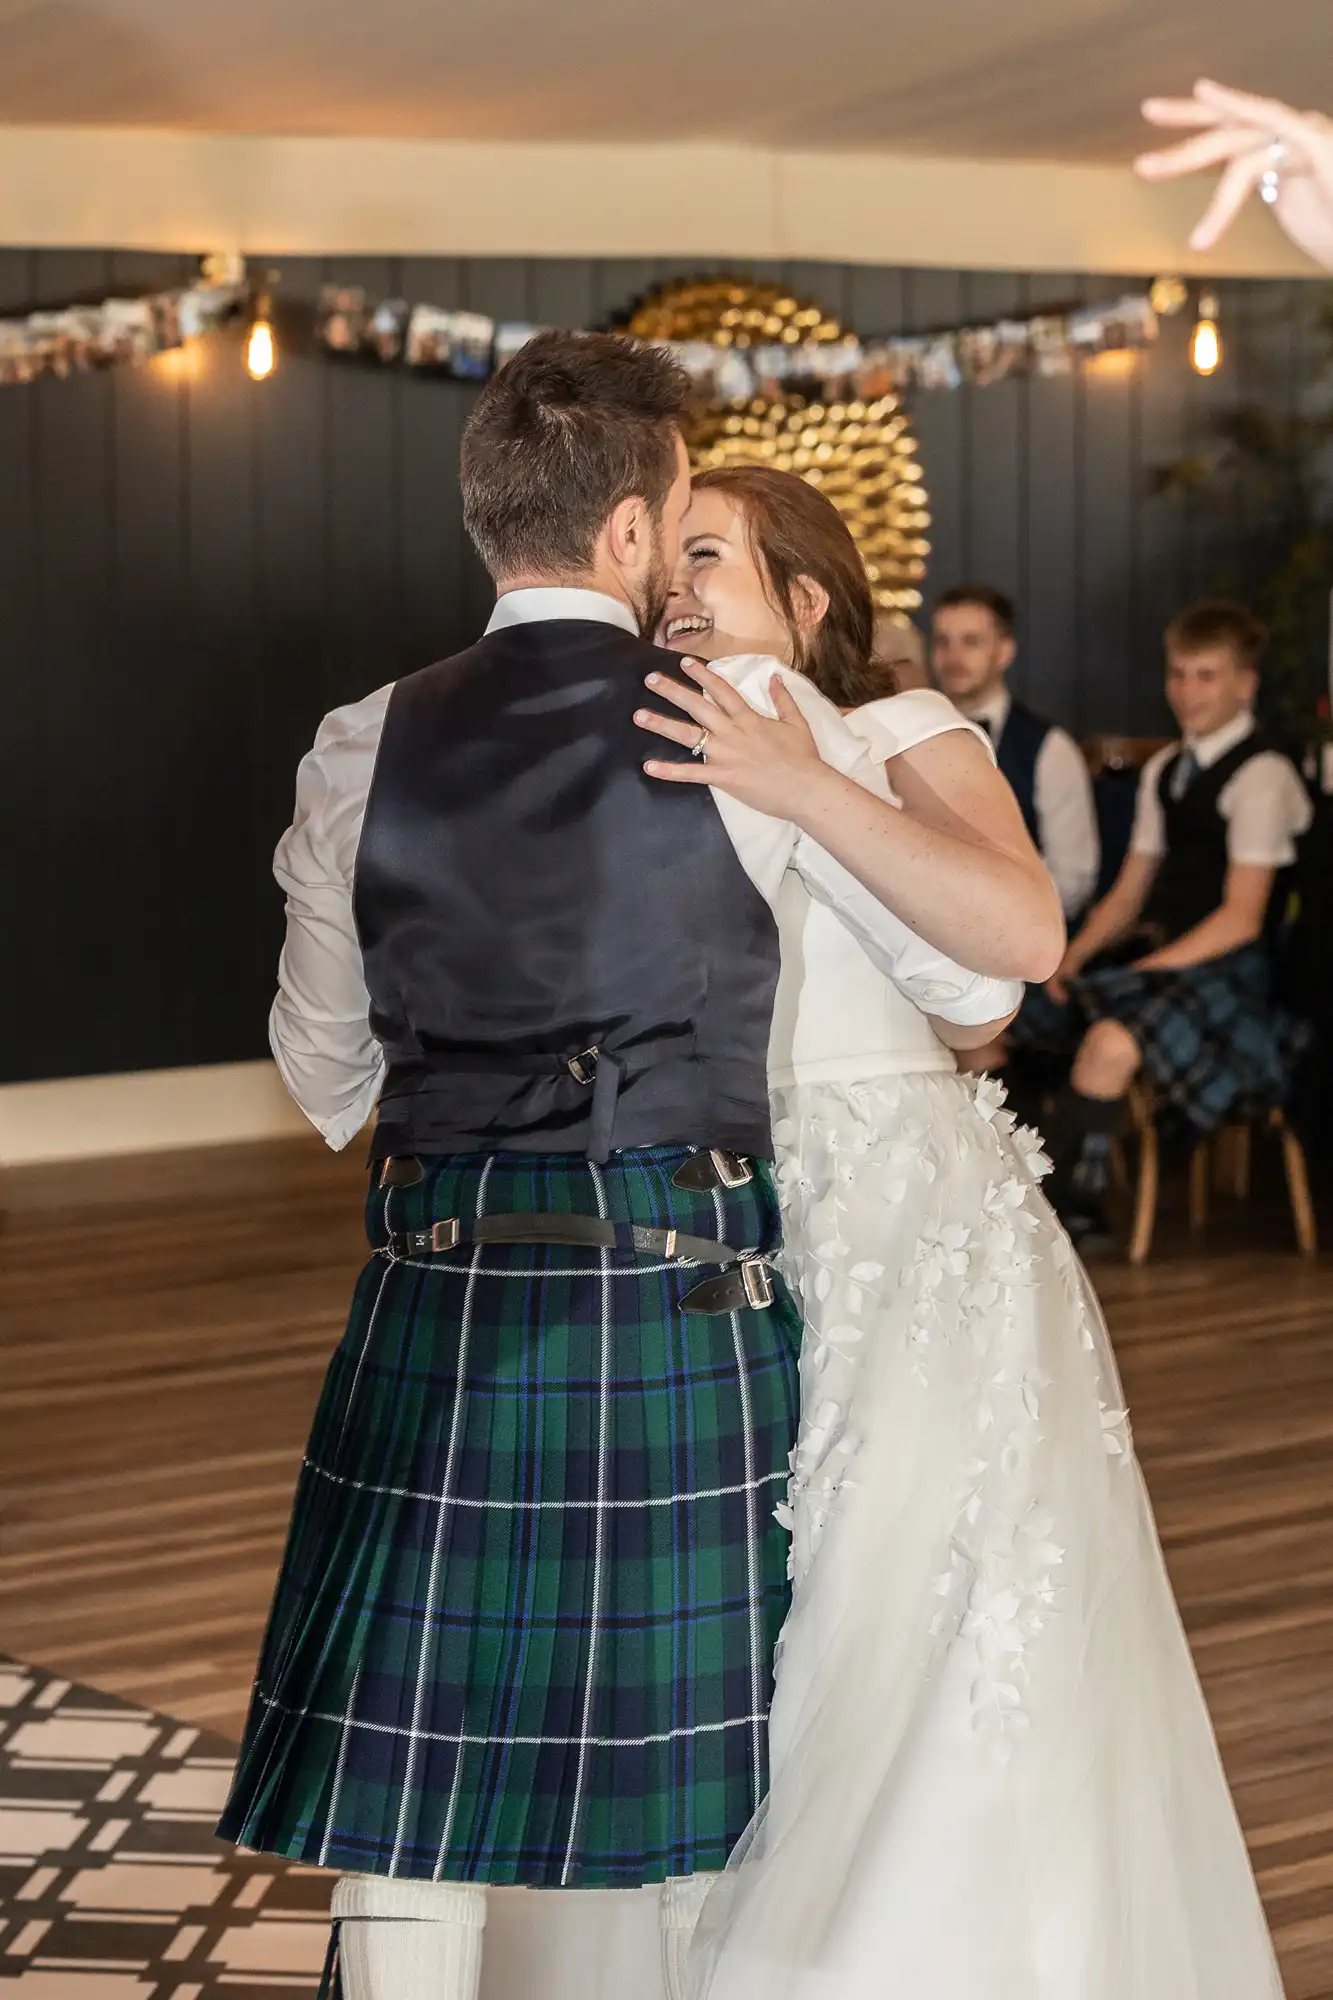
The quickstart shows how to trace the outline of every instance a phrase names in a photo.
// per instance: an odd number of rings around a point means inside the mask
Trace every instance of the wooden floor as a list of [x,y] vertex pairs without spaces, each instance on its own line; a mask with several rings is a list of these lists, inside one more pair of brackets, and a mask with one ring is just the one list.
[[[0,1649],[232,1734],[238,1732],[302,1440],[360,1257],[360,1163],[297,1140],[262,1148],[10,1172],[3,1187],[5,1230],[0,1253]],[[1267,1222],[1220,1211],[1207,1250],[1166,1228],[1156,1260],[1138,1273],[1114,1262],[1097,1266],[1167,1554],[1278,1940],[1291,2000],[1333,2000],[1333,1263],[1304,1266],[1288,1248],[1280,1212]]]

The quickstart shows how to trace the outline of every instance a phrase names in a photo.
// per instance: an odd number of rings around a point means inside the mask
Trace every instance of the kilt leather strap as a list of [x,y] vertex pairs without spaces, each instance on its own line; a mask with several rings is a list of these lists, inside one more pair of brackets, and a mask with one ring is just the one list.
[[675,1230],[617,1223],[584,1215],[549,1212],[545,1213],[506,1213],[465,1219],[447,1218],[421,1228],[390,1232],[387,1249],[395,1257],[439,1254],[467,1245],[543,1245],[619,1249],[629,1253],[729,1265],[756,1253],[738,1250],[715,1239],[699,1237]]
[[559,1213],[512,1213],[465,1219],[447,1217],[423,1228],[390,1232],[384,1249],[392,1259],[437,1255],[468,1245],[536,1245],[617,1249],[633,1254],[731,1266],[723,1275],[702,1281],[681,1299],[683,1312],[728,1313],[748,1307],[761,1309],[773,1303],[773,1285],[762,1253],[736,1249],[724,1243],[674,1230],[616,1223],[592,1217]]
[[680,1301],[680,1311],[689,1314],[727,1314],[748,1308],[763,1310],[774,1303],[774,1288],[766,1262],[756,1257],[746,1257],[726,1272],[700,1281]]
[[734,1188],[749,1184],[753,1179],[753,1169],[746,1157],[717,1148],[694,1153],[672,1175],[673,1185],[689,1191],[711,1191],[718,1188]]

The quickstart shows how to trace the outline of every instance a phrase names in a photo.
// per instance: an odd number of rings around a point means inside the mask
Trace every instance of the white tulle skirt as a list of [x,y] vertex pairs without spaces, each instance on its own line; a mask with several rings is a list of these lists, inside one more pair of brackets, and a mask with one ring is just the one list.
[[1135,1460],[1108,1336],[1084,1272],[1037,1186],[1044,1164],[1034,1135],[1015,1130],[997,1084],[938,1074],[890,1076],[856,1086],[803,1084],[779,1094],[777,1135],[790,1272],[806,1310],[802,1429],[790,1495],[796,1597],[779,1656],[771,1798],[706,1907],[694,1954],[699,2000],[1267,2000],[1282,1992],[1268,1933]]

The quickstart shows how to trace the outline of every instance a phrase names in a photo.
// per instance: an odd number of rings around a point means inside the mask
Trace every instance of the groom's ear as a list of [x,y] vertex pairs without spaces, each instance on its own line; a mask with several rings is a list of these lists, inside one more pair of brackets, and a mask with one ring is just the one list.
[[652,550],[651,523],[647,504],[641,496],[628,496],[617,504],[608,518],[604,532],[609,554],[618,565],[632,569]]
[[803,634],[809,634],[816,630],[827,614],[830,602],[829,593],[817,580],[806,574],[800,574],[794,580],[792,586],[792,605],[797,624]]

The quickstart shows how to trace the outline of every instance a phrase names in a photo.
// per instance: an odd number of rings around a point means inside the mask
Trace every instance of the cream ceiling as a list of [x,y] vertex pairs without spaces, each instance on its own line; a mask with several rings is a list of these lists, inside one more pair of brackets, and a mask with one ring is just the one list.
[[235,133],[552,140],[714,139],[768,147],[1092,162],[1122,159],[1140,143],[1137,101],[1150,90],[1185,88],[1201,72],[1333,107],[1333,4],[1328,0],[840,0],[471,0],[275,0],[0,0],[0,123],[140,126]]

